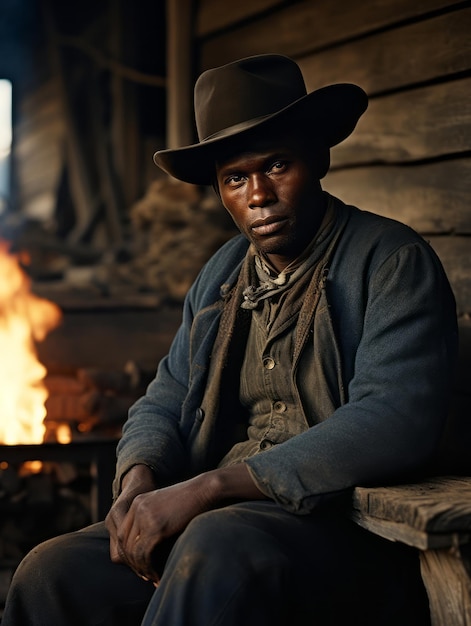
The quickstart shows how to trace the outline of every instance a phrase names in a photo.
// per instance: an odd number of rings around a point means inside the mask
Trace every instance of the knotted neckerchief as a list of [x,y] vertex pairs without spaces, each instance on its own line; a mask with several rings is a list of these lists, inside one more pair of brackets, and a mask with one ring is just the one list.
[[244,289],[241,308],[252,310],[257,308],[260,302],[274,295],[280,294],[290,287],[320,260],[325,253],[330,243],[334,225],[335,212],[332,198],[328,196],[328,202],[326,212],[317,235],[310,243],[301,256],[287,266],[282,272],[278,273],[273,269],[265,258],[257,253],[252,244],[248,253],[253,256],[256,276],[252,276],[252,283]]

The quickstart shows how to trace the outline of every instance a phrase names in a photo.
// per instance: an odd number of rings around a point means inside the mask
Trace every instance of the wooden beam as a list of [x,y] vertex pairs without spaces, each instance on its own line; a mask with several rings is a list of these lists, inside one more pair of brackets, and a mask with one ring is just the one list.
[[193,106],[193,0],[173,0],[167,3],[167,134],[166,143],[168,148],[173,148],[192,143],[194,139]]
[[[120,184],[125,203],[128,207],[139,197],[140,189],[140,174],[142,170],[136,95],[136,87],[134,83],[126,79],[118,72],[112,70],[110,81],[110,93],[112,100],[112,111],[110,144],[112,149],[113,163],[119,176]],[[124,63],[133,65],[135,60],[135,45],[130,45],[125,39],[125,30],[127,38],[132,37],[133,29],[129,27],[129,19],[130,5],[123,0],[119,0],[109,4],[109,30],[110,48],[113,57]]]
[[52,68],[58,79],[64,119],[65,119],[67,144],[66,146],[71,190],[76,212],[76,225],[68,237],[71,242],[79,242],[99,209],[99,200],[90,175],[86,157],[84,153],[82,138],[73,113],[72,95],[69,87],[57,34],[53,5],[51,0],[46,0],[43,4],[44,17],[47,31],[50,55]]

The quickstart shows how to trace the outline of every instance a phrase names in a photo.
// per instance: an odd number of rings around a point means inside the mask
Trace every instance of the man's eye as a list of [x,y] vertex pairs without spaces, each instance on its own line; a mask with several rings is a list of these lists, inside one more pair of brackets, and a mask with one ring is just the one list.
[[227,177],[226,176],[225,183],[227,185],[236,185],[240,183],[243,179],[242,175],[234,174]]
[[276,161],[270,166],[269,171],[282,171],[284,170],[286,166],[286,162],[282,161]]

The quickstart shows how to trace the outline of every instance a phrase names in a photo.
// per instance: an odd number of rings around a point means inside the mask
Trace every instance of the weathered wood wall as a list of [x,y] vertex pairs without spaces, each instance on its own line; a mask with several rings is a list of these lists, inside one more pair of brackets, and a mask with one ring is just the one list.
[[461,352],[457,381],[456,409],[462,416],[456,435],[467,457],[471,432],[471,253],[471,209],[469,203],[471,192],[471,98],[471,9],[468,3],[448,0],[367,0],[359,4],[344,0],[308,0],[296,2],[268,0],[246,0],[236,3],[200,0],[196,28],[200,69],[206,69],[240,57],[269,52],[285,54],[300,62],[309,91],[333,82],[354,82],[363,87],[370,97],[370,106],[351,137],[332,150],[332,168],[324,182],[325,188],[349,203],[403,221],[417,230],[429,241],[441,258],[456,294],[460,326]]
[[63,156],[65,124],[61,110],[56,81],[49,79],[32,91],[30,96],[20,101],[14,132],[15,144],[15,176],[17,183],[16,202],[22,206],[25,215],[41,220],[52,220],[56,201],[56,191],[59,184]]

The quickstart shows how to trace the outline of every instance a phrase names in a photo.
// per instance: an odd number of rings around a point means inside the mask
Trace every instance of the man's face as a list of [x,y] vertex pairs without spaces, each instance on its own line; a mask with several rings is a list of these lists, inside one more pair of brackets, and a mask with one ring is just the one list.
[[280,271],[299,256],[310,242],[317,231],[325,211],[323,198],[313,159],[308,159],[296,142],[289,138],[279,141],[257,142],[251,146],[250,151],[239,152],[222,160],[216,165],[217,182],[223,204],[240,230],[258,250],[266,255],[276,269]]

